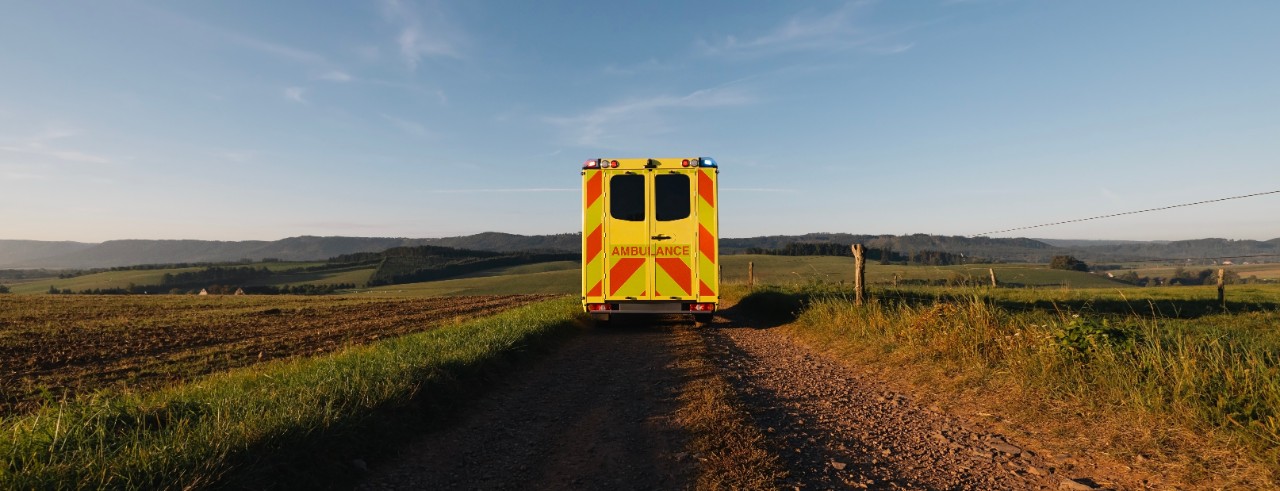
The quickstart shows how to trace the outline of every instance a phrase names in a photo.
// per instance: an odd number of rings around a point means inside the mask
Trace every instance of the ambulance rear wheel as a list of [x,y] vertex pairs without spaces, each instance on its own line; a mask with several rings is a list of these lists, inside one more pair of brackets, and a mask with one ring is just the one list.
[[594,325],[602,327],[607,327],[609,324],[610,318],[609,314],[593,314],[591,315]]
[[713,320],[713,314],[709,313],[703,314],[694,314],[693,316],[696,323],[701,326],[707,326],[711,324]]

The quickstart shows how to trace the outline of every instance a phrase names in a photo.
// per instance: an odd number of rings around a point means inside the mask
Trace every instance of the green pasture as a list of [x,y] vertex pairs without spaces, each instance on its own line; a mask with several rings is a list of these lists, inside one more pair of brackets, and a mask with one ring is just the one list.
[[[1268,263],[1266,264],[1250,264],[1246,265],[1240,264],[1223,266],[1203,265],[1194,265],[1182,266],[1187,271],[1193,273],[1206,269],[1216,270],[1220,268],[1236,272],[1243,278],[1254,276],[1260,279],[1280,279],[1280,263]],[[1161,266],[1143,266],[1131,269],[1117,270],[1111,273],[1118,275],[1131,271],[1136,272],[1139,276],[1168,278],[1173,276],[1177,266],[1159,265]]]
[[[896,274],[900,281],[925,281],[950,280],[958,275],[965,275],[985,281],[989,276],[989,268],[995,270],[999,282],[1006,286],[1088,288],[1129,288],[1133,286],[1104,276],[1081,272],[1048,269],[1046,265],[1015,264],[931,266],[883,265],[869,261],[866,266],[866,280],[869,284],[891,285]],[[747,281],[748,263],[754,263],[754,274],[757,284],[793,285],[817,282],[830,283],[852,283],[854,279],[854,261],[853,257],[812,256],[730,255],[722,257],[722,277],[726,283],[743,283]]]
[[[580,273],[575,264],[574,269],[565,269],[535,272],[514,273],[498,276],[489,276],[451,279],[407,284],[391,285],[359,290],[358,294],[375,295],[433,296],[446,295],[495,295],[518,294],[580,294]],[[527,265],[509,269],[524,268],[539,265]]]
[[[127,288],[129,284],[142,285],[159,285],[165,274],[175,274],[199,271],[205,267],[189,267],[148,270],[132,270],[108,271],[69,278],[44,278],[32,281],[8,283],[13,293],[24,294],[37,294],[47,292],[51,286],[61,289],[69,289],[75,292],[92,289]],[[276,276],[248,283],[253,286],[266,285],[274,286],[312,284],[321,285],[327,284],[350,283],[360,285],[367,281],[373,270],[373,266],[357,267],[311,272],[302,272]],[[227,264],[220,267],[241,267],[266,268],[275,272],[308,267],[325,266],[325,262],[272,262],[265,263]]]

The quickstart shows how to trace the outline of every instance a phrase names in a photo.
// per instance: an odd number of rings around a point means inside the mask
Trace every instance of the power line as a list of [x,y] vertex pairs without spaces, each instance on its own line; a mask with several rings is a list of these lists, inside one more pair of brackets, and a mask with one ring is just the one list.
[[1114,217],[1144,213],[1205,204],[1253,197],[1280,193],[1280,190],[1275,190],[1244,195],[1180,204],[1148,209],[1118,213],[1049,223],[1007,229],[981,233],[973,236],[974,237],[985,236],[1015,231],[1060,225]]

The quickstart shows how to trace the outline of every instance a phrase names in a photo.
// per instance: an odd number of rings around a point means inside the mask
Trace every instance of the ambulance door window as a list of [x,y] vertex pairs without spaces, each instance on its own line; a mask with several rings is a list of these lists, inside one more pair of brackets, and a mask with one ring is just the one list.
[[660,174],[655,176],[655,211],[657,221],[672,221],[684,219],[690,216],[691,204],[690,177],[685,174]]
[[610,204],[610,214],[614,219],[630,221],[645,221],[645,176],[637,174],[613,175],[610,180],[609,198]]

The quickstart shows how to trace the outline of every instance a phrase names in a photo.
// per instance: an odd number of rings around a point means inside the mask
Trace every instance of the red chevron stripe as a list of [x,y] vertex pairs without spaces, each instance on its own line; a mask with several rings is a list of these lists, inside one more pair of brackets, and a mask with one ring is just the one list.
[[699,224],[699,252],[713,263],[715,263],[716,259],[715,254],[716,254],[715,247],[716,238],[703,225]]
[[586,263],[589,263],[596,259],[601,252],[603,247],[602,240],[602,225],[598,225],[596,229],[589,234],[587,238],[586,259]]
[[615,295],[619,289],[624,285],[645,262],[645,258],[622,258],[609,270],[610,284],[610,295]]
[[715,292],[711,290],[709,286],[704,283],[706,282],[699,281],[700,285],[700,296],[715,296]]
[[714,183],[705,170],[699,170],[698,187],[698,193],[700,197],[710,205],[714,207],[715,205],[715,196]]
[[664,258],[656,258],[657,265],[669,275],[677,284],[682,290],[685,295],[689,295],[691,291],[692,272],[688,265],[682,259],[674,257],[666,257]]
[[591,297],[598,297],[602,295],[602,282],[604,281],[599,281],[588,291],[586,296]]
[[594,174],[587,180],[587,186],[586,207],[590,207],[602,194],[602,187],[603,173],[599,171],[588,171]]

